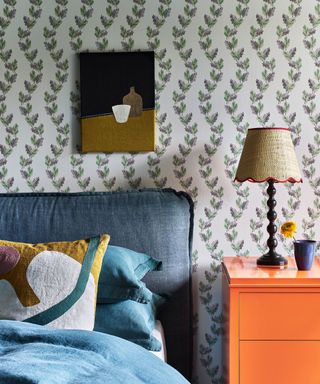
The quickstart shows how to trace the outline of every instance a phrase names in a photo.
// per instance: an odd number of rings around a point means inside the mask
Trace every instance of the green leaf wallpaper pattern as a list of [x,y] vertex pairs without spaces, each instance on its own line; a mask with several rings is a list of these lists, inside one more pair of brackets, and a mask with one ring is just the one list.
[[[282,16],[282,23],[277,26],[277,44],[287,62],[288,73],[281,81],[281,88],[276,92],[277,108],[283,119],[284,125],[290,128],[292,139],[297,151],[301,142],[302,125],[298,118],[296,113],[290,104],[291,95],[301,78],[301,72],[302,62],[301,57],[297,57],[297,50],[291,42],[292,31],[301,13],[301,4],[302,0],[291,0],[286,12]],[[290,184],[285,184],[288,195],[288,201],[287,206],[282,207],[281,211],[283,219],[282,222],[294,219],[296,212],[300,207],[300,203],[302,191],[300,184]],[[279,236],[279,239],[282,243],[286,253],[293,254],[293,242],[286,242],[283,236]]]
[[167,148],[171,145],[172,124],[167,122],[167,112],[161,112],[160,99],[160,95],[165,89],[171,77],[172,62],[170,58],[167,58],[167,48],[161,48],[161,43],[159,38],[160,30],[164,26],[166,21],[169,17],[171,12],[171,4],[172,0],[165,0],[160,2],[158,9],[158,13],[152,16],[153,27],[147,26],[147,44],[149,49],[155,51],[155,57],[159,70],[158,77],[155,81],[155,98],[156,122],[158,129],[158,142],[156,146],[155,152],[148,155],[148,175],[153,180],[154,184],[157,188],[165,188],[167,181],[167,176],[161,177],[161,169],[159,165],[161,158],[165,155]]
[[8,192],[14,192],[18,190],[14,185],[14,177],[8,175],[8,159],[17,145],[18,143],[18,138],[19,128],[17,123],[14,123],[14,118],[13,113],[9,112],[8,103],[8,95],[17,79],[18,62],[14,57],[13,49],[8,47],[6,33],[11,25],[15,20],[16,14],[16,0],[8,0],[3,3],[2,15],[0,18],[0,58],[1,62],[0,87],[0,118],[2,130],[1,133],[0,151],[1,155],[0,164],[0,178],[3,189]]
[[[230,14],[230,22],[224,28],[225,44],[233,61],[235,62],[235,73],[228,73],[231,77],[229,81],[230,86],[224,91],[225,109],[236,129],[235,141],[230,144],[230,154],[224,155],[225,172],[228,178],[232,181],[236,171],[236,167],[242,150],[243,144],[249,123],[245,121],[245,112],[239,109],[239,96],[244,88],[249,76],[250,60],[244,48],[240,44],[244,41],[239,36],[239,30],[248,16],[250,0],[236,0],[234,13]],[[239,222],[248,206],[249,198],[249,188],[246,183],[237,183],[233,182],[237,197],[235,201],[235,206],[230,207],[229,214],[230,218],[226,217],[224,221],[225,235],[226,239],[230,242],[234,254],[239,255],[248,255],[249,252],[241,235],[241,239],[239,239],[239,233],[237,229]]]
[[188,109],[186,101],[187,94],[191,92],[197,79],[198,60],[194,56],[192,48],[188,47],[189,42],[186,37],[186,32],[196,15],[197,11],[197,4],[198,0],[186,0],[186,4],[183,9],[183,13],[178,15],[178,23],[172,28],[173,46],[177,50],[183,65],[183,78],[178,79],[178,89],[173,91],[172,98],[173,104],[173,108],[179,119],[180,124],[184,127],[185,133],[183,143],[178,144],[179,153],[173,155],[174,174],[177,179],[182,189],[189,193],[195,202],[198,194],[198,188],[194,184],[192,175],[188,175],[188,171],[186,165],[187,159],[195,146],[197,142],[198,125],[194,120],[192,111]]
[[199,109],[204,118],[209,130],[206,134],[208,139],[203,146],[203,151],[198,156],[199,173],[210,193],[210,198],[203,210],[203,216],[199,218],[199,224],[198,224],[200,239],[204,244],[210,258],[210,263],[203,280],[199,282],[199,298],[200,302],[204,307],[209,317],[211,325],[205,333],[204,341],[199,344],[199,355],[201,364],[213,382],[221,382],[222,376],[213,349],[221,339],[222,329],[222,317],[220,307],[214,296],[213,288],[219,275],[221,260],[223,252],[219,245],[219,240],[215,238],[213,224],[216,217],[223,206],[223,189],[219,182],[219,178],[214,171],[213,164],[217,152],[223,140],[223,125],[219,120],[219,113],[215,109],[215,104],[213,99],[214,93],[223,77],[223,72],[224,62],[219,53],[219,49],[214,47],[216,29],[214,28],[222,14],[223,8],[223,1],[219,0],[213,0],[208,13],[204,15],[204,25],[198,26],[198,33],[199,45],[210,65],[210,71],[207,78],[203,80],[203,87],[199,89],[198,93]]
[[[0,192],[27,191],[99,191],[151,187],[171,187],[188,191],[196,202],[195,229],[193,260],[195,383],[216,384],[225,382],[221,351],[223,318],[221,304],[220,266],[223,255],[258,255],[266,249],[266,209],[265,186],[248,183],[241,184],[232,182],[248,127],[266,126],[289,126],[305,182],[301,185],[280,185],[277,189],[278,224],[287,219],[297,220],[299,236],[320,240],[320,115],[319,111],[320,73],[320,2],[316,0],[64,0],[24,0],[0,0]],[[81,154],[79,125],[80,107],[78,51],[135,50],[155,50],[155,95],[157,143],[155,152],[134,154]],[[279,236],[279,251],[284,254],[292,254],[292,244]]]
[[23,26],[18,28],[19,46],[20,50],[24,53],[25,58],[29,64],[30,68],[29,76],[24,81],[24,90],[19,92],[20,112],[24,116],[26,124],[29,126],[32,133],[30,140],[30,144],[25,144],[25,155],[20,156],[21,175],[27,182],[29,188],[34,192],[40,192],[45,191],[43,187],[39,186],[40,178],[34,176],[33,159],[43,144],[44,125],[40,122],[38,113],[32,113],[33,107],[33,96],[36,92],[43,77],[43,59],[37,59],[38,53],[38,49],[33,49],[30,37],[32,30],[41,17],[42,9],[42,0],[30,2],[28,11],[28,15],[23,16]]
[[[316,39],[317,33],[320,23],[320,2],[314,6],[314,11],[308,15],[309,21],[303,28],[303,42],[307,51],[314,62],[314,68],[313,77],[308,79],[308,88],[303,90],[302,99],[304,111],[307,116],[314,131],[314,135],[311,142],[308,145],[307,150],[304,154],[302,160],[304,177],[308,180],[309,184],[313,191],[314,196],[312,205],[307,207],[307,214],[303,219],[303,229],[305,238],[315,238],[317,232],[316,224],[320,218],[320,185],[319,166],[320,144],[320,115],[317,108],[319,104],[316,98],[319,94],[320,88],[320,58],[319,39]],[[317,252],[320,248],[318,242]]]
[[64,113],[60,111],[63,107],[58,103],[60,93],[64,91],[64,86],[68,79],[69,75],[69,60],[66,58],[64,49],[59,47],[60,42],[57,37],[58,28],[63,28],[63,24],[68,12],[68,0],[55,0],[56,5],[52,13],[48,18],[48,25],[43,28],[44,45],[50,58],[53,62],[55,66],[54,71],[49,81],[49,86],[44,93],[45,111],[50,118],[51,126],[55,127],[56,133],[55,142],[50,145],[50,155],[45,155],[45,163],[47,176],[56,190],[60,192],[70,192],[70,187],[65,185],[66,176],[59,176],[60,172],[59,168],[59,159],[64,153],[65,148],[68,146],[70,138],[70,124],[65,122],[65,117]]
[[[269,122],[270,116],[270,112],[264,112],[264,98],[274,78],[275,72],[275,59],[271,55],[271,49],[266,44],[264,36],[266,32],[269,23],[274,15],[275,7],[275,0],[264,0],[262,6],[261,11],[256,16],[256,25],[250,26],[251,46],[256,53],[258,59],[261,63],[261,67],[262,71],[259,77],[255,81],[255,86],[254,90],[250,91],[251,111],[256,116],[259,126],[274,126],[274,123]],[[257,216],[258,217],[250,219],[251,238],[256,243],[259,253],[265,253],[267,249],[264,229],[263,224],[266,219],[268,210],[267,203],[267,197],[265,184],[258,184],[264,197],[256,208]]]

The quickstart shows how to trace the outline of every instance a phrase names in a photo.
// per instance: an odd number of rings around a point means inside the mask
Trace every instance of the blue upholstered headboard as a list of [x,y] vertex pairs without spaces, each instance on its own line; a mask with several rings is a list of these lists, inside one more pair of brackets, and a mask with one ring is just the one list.
[[35,243],[40,242],[71,240],[89,237],[105,232],[111,235],[111,244],[123,246],[152,256],[163,261],[163,270],[150,273],[146,278],[146,283],[154,292],[172,294],[172,298],[159,315],[165,330],[168,353],[168,362],[188,378],[191,379],[192,359],[192,310],[191,277],[191,250],[193,219],[193,203],[187,194],[169,189],[146,189],[141,191],[81,193],[40,193],[0,194],[0,239]]

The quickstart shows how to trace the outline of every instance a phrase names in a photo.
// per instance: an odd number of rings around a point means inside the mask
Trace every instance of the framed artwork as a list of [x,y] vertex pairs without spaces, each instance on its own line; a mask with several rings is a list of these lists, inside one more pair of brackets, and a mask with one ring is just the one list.
[[135,52],[86,52],[80,53],[80,82],[81,104],[81,122],[82,152],[132,152],[153,151],[155,147],[155,100],[154,77],[154,52],[148,51],[139,51]]

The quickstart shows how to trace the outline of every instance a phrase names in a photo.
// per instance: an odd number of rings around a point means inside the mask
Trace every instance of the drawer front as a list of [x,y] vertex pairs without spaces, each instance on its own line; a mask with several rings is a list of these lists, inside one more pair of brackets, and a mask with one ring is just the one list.
[[240,340],[320,340],[320,293],[313,292],[303,293],[276,293],[267,292],[263,293],[240,293]]
[[320,375],[319,371],[320,363],[320,342],[286,341],[240,341],[240,384],[308,384],[320,384]]

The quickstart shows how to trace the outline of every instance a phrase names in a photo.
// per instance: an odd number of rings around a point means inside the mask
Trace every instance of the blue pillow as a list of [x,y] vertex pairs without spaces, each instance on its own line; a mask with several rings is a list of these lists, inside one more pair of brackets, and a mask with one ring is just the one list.
[[96,308],[96,316],[95,320],[94,331],[105,333],[120,337],[135,343],[151,351],[161,351],[161,343],[151,334],[155,327],[157,309],[165,302],[164,298],[149,291],[150,292],[151,300],[145,304],[136,302],[131,300],[127,300],[112,304],[98,304]]
[[97,301],[98,304],[113,303],[128,299],[143,303],[148,303],[152,297],[152,292],[146,289],[145,285],[141,280],[147,272],[161,269],[162,262],[154,259],[151,256],[122,247],[109,245],[104,257],[99,279]]

